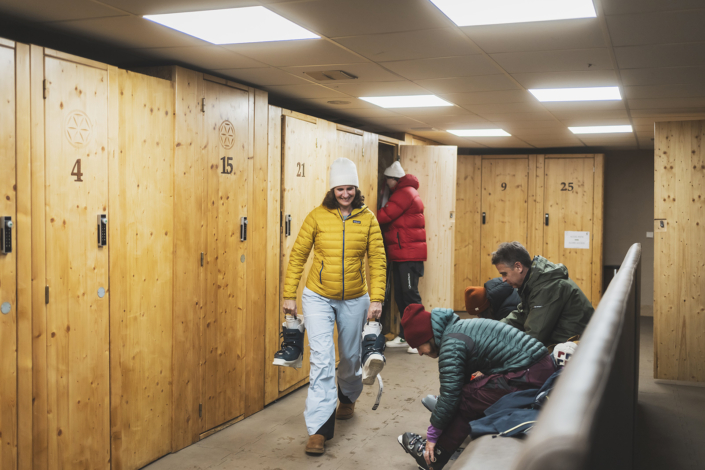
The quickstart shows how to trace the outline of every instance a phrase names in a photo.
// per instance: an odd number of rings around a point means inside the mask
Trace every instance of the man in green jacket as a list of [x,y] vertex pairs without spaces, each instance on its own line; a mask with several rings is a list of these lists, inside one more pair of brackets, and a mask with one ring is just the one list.
[[[515,391],[541,387],[546,380],[556,371],[556,366],[548,351],[540,342],[515,328],[491,319],[478,319],[462,320],[449,309],[434,309],[429,314],[420,304],[412,304],[407,307],[402,318],[406,341],[422,355],[438,359],[440,379],[440,393],[432,414],[426,438],[410,432],[403,433],[398,440],[406,452],[411,454],[420,468],[437,470],[442,468],[456,449],[460,446],[470,433],[469,422],[484,416],[484,411],[503,396]],[[472,374],[479,370],[484,376],[472,380]]]
[[496,267],[504,282],[517,289],[522,300],[517,309],[500,321],[518,328],[547,346],[565,342],[573,336],[582,334],[594,311],[590,302],[575,282],[569,278],[567,268],[561,264],[555,264],[540,256],[532,258],[527,250],[517,241],[501,244],[492,255],[492,264]]

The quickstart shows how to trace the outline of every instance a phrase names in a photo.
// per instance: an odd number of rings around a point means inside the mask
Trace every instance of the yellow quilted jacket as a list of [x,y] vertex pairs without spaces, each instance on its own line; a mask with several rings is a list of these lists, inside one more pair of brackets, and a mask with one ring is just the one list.
[[368,255],[370,274],[370,301],[383,303],[386,284],[386,256],[380,226],[374,214],[365,206],[353,210],[349,218],[344,221],[338,209],[329,209],[321,205],[309,213],[304,222],[292,249],[286,275],[284,289],[284,299],[296,299],[298,286],[312,247],[314,251],[313,264],[307,280],[306,287],[324,297],[336,300],[344,300],[358,298],[368,292],[365,273],[365,254]]

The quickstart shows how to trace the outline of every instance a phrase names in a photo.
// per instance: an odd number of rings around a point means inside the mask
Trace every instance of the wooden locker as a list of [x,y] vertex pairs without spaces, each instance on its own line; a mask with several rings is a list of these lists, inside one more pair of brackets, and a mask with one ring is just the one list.
[[458,311],[465,311],[464,292],[465,287],[480,285],[480,271],[481,243],[480,232],[477,228],[482,224],[481,212],[482,192],[482,157],[478,155],[459,155],[457,167],[456,202],[456,222],[454,272],[454,309]]
[[455,205],[456,201],[455,192],[456,187],[457,147],[451,146],[401,146],[401,164],[407,174],[412,174],[419,179],[419,194],[425,206],[424,210],[428,256],[427,261],[424,265],[425,273],[418,284],[424,307],[428,310],[438,307],[453,308],[454,259]]
[[108,155],[115,135],[111,129],[109,87],[114,85],[114,69],[92,62],[46,50],[43,60],[44,72],[44,132],[46,141],[45,160],[45,205],[44,212],[46,267],[46,346],[47,466],[51,469],[107,469],[110,465],[109,327],[109,303],[108,252],[111,241],[102,239],[100,216],[108,216]]
[[0,180],[0,231],[2,235],[0,261],[0,442],[0,470],[13,470],[17,468],[18,459],[17,416],[17,388],[18,384],[17,359],[18,307],[17,288],[18,257],[17,248],[17,159],[18,139],[17,130],[19,118],[16,114],[18,99],[18,81],[22,79],[16,73],[17,63],[15,43],[1,39],[0,44],[0,164],[3,170],[3,176]]
[[[480,267],[481,273],[478,285],[482,285],[489,280],[498,276],[498,272],[491,262],[491,255],[497,248],[500,243],[508,241],[518,241],[526,246],[527,242],[528,223],[527,216],[528,201],[529,163],[527,156],[518,156],[514,158],[482,158],[482,191],[481,200],[482,224],[480,229],[481,247]],[[465,286],[458,286],[458,290],[464,290]]]
[[110,222],[110,297],[111,325],[110,334],[112,470],[131,470],[140,468],[171,451],[172,417],[172,353],[174,241],[174,195],[173,190],[174,168],[174,94],[172,82],[121,70],[119,74],[119,128],[118,151],[110,155],[109,180],[111,217]]
[[205,215],[207,236],[205,253],[206,299],[203,323],[204,339],[204,360],[202,368],[203,432],[244,415],[246,389],[244,356],[246,342],[254,340],[247,338],[245,327],[247,310],[247,220],[248,215],[249,93],[245,90],[206,80],[204,84],[205,105],[202,148],[206,171],[205,179],[207,202]]

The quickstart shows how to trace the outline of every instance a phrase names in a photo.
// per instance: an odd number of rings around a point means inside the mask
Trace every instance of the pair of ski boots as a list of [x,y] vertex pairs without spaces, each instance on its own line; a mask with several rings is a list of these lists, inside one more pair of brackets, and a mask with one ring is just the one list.
[[438,470],[443,468],[448,462],[453,452],[448,452],[436,445],[434,449],[434,462],[432,459],[430,467],[426,462],[425,457],[425,452],[427,440],[418,434],[407,432],[398,437],[398,441],[402,448],[415,459],[417,465],[420,470]]
[[[375,379],[386,363],[383,353],[385,348],[385,337],[381,334],[382,326],[379,322],[368,322],[365,326],[362,333],[362,366],[363,384],[368,385],[374,384]],[[273,365],[297,368],[302,366],[304,343],[304,333],[305,329],[303,321],[300,317],[295,318],[287,315],[285,321],[282,325],[282,331],[280,335],[282,339],[281,348],[274,356]]]

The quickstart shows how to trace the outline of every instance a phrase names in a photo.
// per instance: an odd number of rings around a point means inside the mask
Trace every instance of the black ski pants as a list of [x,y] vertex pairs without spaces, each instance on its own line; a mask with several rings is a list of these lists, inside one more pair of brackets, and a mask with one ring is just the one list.
[[[394,286],[395,301],[399,310],[400,318],[402,318],[406,307],[411,304],[422,304],[422,300],[418,288],[419,280],[424,274],[424,264],[420,261],[411,261],[409,262],[393,262],[392,275]],[[400,326],[400,337],[404,338],[403,327]]]

